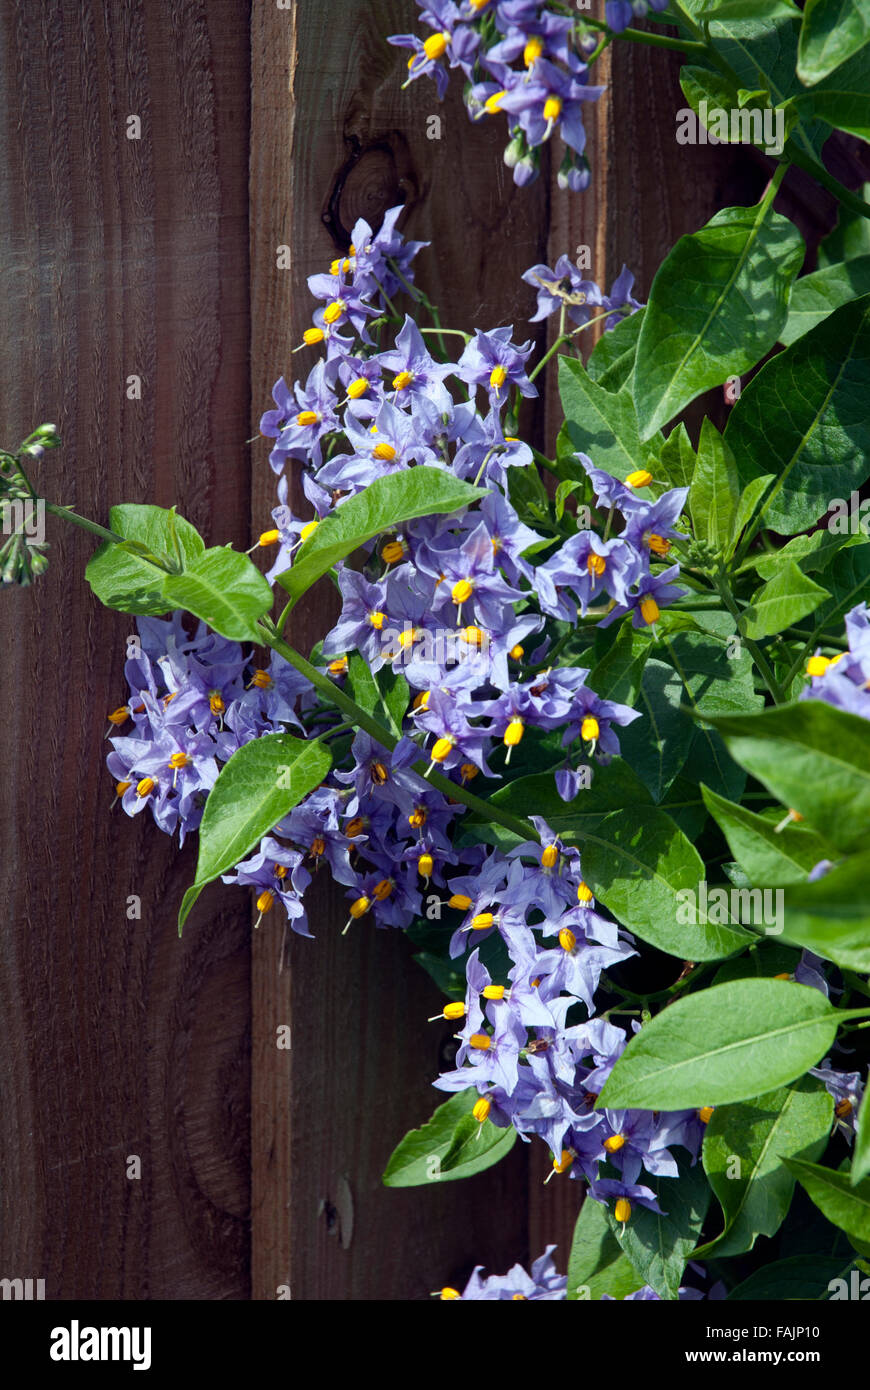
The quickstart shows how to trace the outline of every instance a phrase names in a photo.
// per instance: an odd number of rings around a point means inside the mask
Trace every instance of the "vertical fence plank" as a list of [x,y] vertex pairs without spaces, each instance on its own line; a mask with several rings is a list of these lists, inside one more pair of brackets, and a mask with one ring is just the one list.
[[[177,942],[174,911],[193,870],[195,847],[183,852],[147,822],[109,813],[113,790],[104,766],[106,712],[124,701],[123,662],[133,620],[103,611],[82,582],[91,539],[51,521],[51,569],[33,590],[0,595],[2,738],[0,899],[5,907],[0,953],[0,1010],[5,1035],[0,1078],[0,1276],[45,1278],[47,1298],[242,1298],[248,1290],[248,914],[243,899],[213,897]],[[247,259],[248,6],[234,0],[10,1],[0,14],[0,242],[2,443],[11,448],[38,422],[56,420],[65,445],[37,469],[49,495],[105,522],[110,504],[125,500],[177,502],[214,540],[242,539],[247,511],[248,338]],[[141,1179],[128,1179],[128,1154],[141,1158]],[[128,377],[141,378],[141,399],[128,399]],[[141,120],[141,138],[127,139],[131,115]]]
[[[450,1028],[424,1022],[441,1007],[438,992],[412,959],[403,935],[360,922],[342,939],[346,908],[342,893],[323,884],[311,918],[316,941],[291,938],[282,974],[279,938],[261,927],[254,949],[253,1202],[254,1296],[274,1299],[277,1286],[289,1284],[293,1298],[418,1298],[441,1284],[464,1278],[477,1259],[498,1270],[525,1256],[525,1166],[522,1154],[469,1182],[401,1192],[383,1189],[379,1178],[391,1149],[405,1131],[429,1115],[441,1097],[429,1084],[445,1063],[438,1050],[450,1042]],[[520,271],[541,258],[545,245],[546,187],[516,193],[500,158],[503,131],[471,129],[456,87],[442,108],[427,81],[401,92],[403,58],[385,44],[385,35],[414,28],[418,11],[409,0],[359,4],[334,0],[325,35],[322,9],[304,4],[289,12],[266,6],[255,11],[253,29],[252,226],[253,428],[278,374],[304,378],[316,358],[313,350],[289,356],[311,318],[305,276],[324,268],[347,244],[355,218],[364,214],[376,227],[387,207],[406,202],[405,232],[434,243],[417,260],[417,276],[451,325],[491,327],[515,317],[519,335],[530,310]],[[328,588],[295,613],[290,639],[307,652],[335,617]],[[275,501],[265,442],[255,449],[253,535],[261,529]],[[292,1022],[292,1051],[276,1050],[276,1027]],[[276,246],[290,247],[290,268],[276,270]],[[441,118],[440,139],[427,137],[430,116]],[[298,490],[292,505],[301,512],[305,506]]]

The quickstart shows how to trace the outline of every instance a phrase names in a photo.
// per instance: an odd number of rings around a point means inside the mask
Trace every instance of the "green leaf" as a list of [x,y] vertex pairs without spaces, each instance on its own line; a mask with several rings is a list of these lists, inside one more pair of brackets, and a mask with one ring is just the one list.
[[644,665],[639,696],[635,703],[644,716],[620,731],[620,749],[623,756],[648,788],[655,802],[659,803],[685,763],[694,729],[692,722],[679,708],[683,693],[683,681],[669,664],[650,658]]
[[814,1203],[829,1221],[847,1234],[852,1239],[865,1243],[870,1242],[870,1181],[866,1180],[853,1187],[848,1173],[836,1171],[797,1159],[784,1159],[788,1166]]
[[[824,578],[825,585],[831,592],[833,598],[819,609],[816,621],[822,628],[829,629],[840,624],[844,615],[870,592],[870,541],[855,537],[846,538],[840,530],[831,537],[831,544],[836,547],[833,560],[826,570]],[[837,519],[832,518],[832,525],[836,525],[838,520],[847,525],[844,515],[845,506]]]
[[479,1097],[474,1087],[453,1096],[436,1110],[428,1122],[407,1134],[391,1154],[383,1176],[383,1183],[389,1187],[408,1187],[468,1177],[491,1167],[509,1152],[516,1140],[516,1132],[512,1126],[500,1130],[487,1119],[481,1126],[470,1113]]
[[671,1110],[724,1104],[750,1099],[796,1080],[825,1055],[834,1040],[840,1015],[819,991],[790,981],[745,979],[711,987],[670,1004],[629,1041],[599,1096],[596,1107]]
[[[705,872],[700,855],[672,819],[663,810],[640,805],[633,809],[613,811],[596,826],[583,829],[581,838],[584,877],[595,894],[624,926],[659,949],[679,958],[700,961],[720,959],[744,947],[753,937],[738,926],[716,924],[696,919],[704,914],[685,912],[686,889],[695,895]],[[683,917],[696,918],[684,923]]]
[[[837,222],[834,228],[821,242],[818,249],[817,265],[819,269],[861,257],[870,254],[870,221],[857,212],[840,206]],[[856,191],[859,197],[864,201],[870,200],[870,183],[866,183]]]
[[733,523],[731,541],[725,551],[725,559],[730,560],[744,530],[755,514],[758,505],[774,479],[773,475],[767,474],[752,479],[746,486],[742,487]]
[[622,1250],[612,1230],[603,1204],[586,1196],[575,1226],[568,1266],[566,1301],[587,1300],[600,1300],[603,1294],[620,1301],[645,1283]]
[[833,1103],[821,1082],[805,1077],[793,1086],[779,1089],[752,1101],[716,1108],[706,1128],[703,1145],[703,1166],[722,1208],[725,1223],[723,1234],[705,1248],[705,1257],[715,1251],[717,1258],[740,1254],[752,1249],[758,1235],[773,1236],[780,1227],[790,1205],[795,1181],[782,1160],[797,1157],[813,1160],[821,1156],[829,1140]]
[[741,491],[734,456],[711,420],[705,416],[702,424],[696,465],[689,495],[689,502],[695,538],[706,542],[717,551],[722,551],[730,538]]
[[800,18],[801,12],[791,0],[709,0],[694,17],[709,21],[764,19],[769,22],[779,18]]
[[572,803],[563,803],[556,789],[553,771],[522,777],[496,791],[488,800],[499,809],[525,814],[531,805],[559,835],[581,835],[611,812],[621,808],[649,804],[649,794],[627,762],[620,758],[614,760],[605,768],[596,769],[590,786],[579,791]]
[[194,903],[205,886],[243,860],[295,805],[321,782],[332,765],[328,747],[317,741],[304,741],[285,734],[268,734],[241,746],[222,769],[206,801],[199,833],[199,850],[195,882],[185,893],[179,916],[179,934]]
[[807,0],[799,40],[797,72],[801,80],[808,85],[817,83],[854,55],[870,41],[870,5],[867,0]]
[[855,1186],[870,1173],[870,1101],[866,1098],[870,1092],[870,1088],[866,1088],[858,1115],[850,1173],[850,1183]]
[[561,521],[564,515],[567,499],[578,489],[584,490],[589,480],[584,479],[565,479],[558,484],[554,499],[556,521]]
[[828,510],[832,497],[848,498],[870,473],[870,418],[865,407],[870,385],[870,294],[839,308],[764,366],[750,382],[731,412],[724,435],[735,456],[744,486],[761,473],[776,473],[776,479],[764,505],[767,526],[787,536],[809,528]]
[[659,270],[652,285],[637,350],[634,390],[641,439],[647,439],[705,389],[722,384],[731,375],[747,371],[775,344],[786,320],[788,291],[804,256],[803,240],[793,225],[771,209],[758,206],[723,208],[699,232],[681,237]]
[[[741,645],[703,633],[682,632],[667,641],[668,654],[683,683],[682,706],[691,710],[696,719],[731,713],[740,713],[763,706],[763,699],[754,689],[754,669],[750,653]],[[745,773],[731,757],[719,733],[707,727],[700,727],[690,749],[687,764],[696,780],[704,780],[715,790],[734,799],[741,795],[745,784]]]
[[845,851],[865,845],[870,827],[870,721],[816,700],[810,699],[749,715],[711,717],[711,722],[723,735],[733,756],[787,807],[798,811],[826,842]]
[[239,641],[260,639],[256,621],[272,608],[273,596],[271,588],[265,578],[248,557],[227,547],[212,547],[185,566],[183,573],[164,577],[163,592],[173,608],[183,608],[204,621],[215,631],[228,638]]
[[696,465],[696,455],[684,424],[680,422],[669,434],[660,451],[656,472],[658,477],[673,487],[690,487]]
[[643,669],[651,650],[651,643],[647,632],[635,629],[631,623],[622,623],[615,640],[604,656],[595,664],[587,678],[586,684],[602,698],[633,706],[640,690]]
[[853,1261],[834,1256],[799,1255],[773,1262],[757,1270],[727,1295],[728,1301],[771,1301],[828,1300],[831,1296],[831,1284],[837,1278],[847,1278]]
[[662,440],[641,444],[634,404],[630,391],[626,386],[617,392],[609,391],[589,378],[583,365],[575,359],[561,356],[559,360],[559,386],[565,417],[565,428],[575,448],[592,456],[596,466],[621,478],[646,465],[651,456],[651,451],[660,447]]
[[[760,552],[747,558],[746,567],[753,567],[762,579],[772,579],[780,569],[794,562],[806,573],[823,570],[828,566],[845,541],[845,536],[831,534],[828,530],[820,530],[808,535],[801,535],[794,538],[781,548],[772,552]],[[756,484],[764,481],[756,478]]]
[[791,294],[787,321],[779,340],[787,346],[813,328],[841,305],[870,292],[870,253],[836,265],[829,265],[797,280]]
[[342,501],[319,525],[298,551],[293,566],[278,577],[294,605],[305,591],[332,567],[374,536],[416,517],[434,514],[448,514],[468,506],[486,494],[485,490],[476,488],[441,469],[418,466],[402,472],[377,478],[361,492]]
[[870,974],[870,881],[865,854],[854,856],[832,869],[817,881],[786,891],[784,899],[784,939],[832,961],[843,968]]
[[828,591],[805,575],[796,562],[792,561],[778,569],[774,577],[757,590],[753,596],[749,607],[744,610],[741,625],[744,635],[751,640],[769,637],[796,623],[816,610],[825,599],[830,597]]
[[680,69],[679,78],[680,85],[688,103],[696,115],[700,115],[702,102],[706,102],[708,111],[717,108],[729,111],[738,106],[737,86],[717,70],[693,65],[685,65]]
[[870,140],[870,112],[867,94],[848,91],[816,90],[812,93],[812,104],[814,113],[817,117],[840,130],[850,133],[864,140]]
[[629,1221],[623,1227],[609,1211],[608,1218],[619,1243],[639,1275],[665,1300],[676,1300],[686,1263],[697,1242],[710,1200],[710,1192],[700,1165],[691,1166],[688,1160],[681,1157],[678,1163],[681,1172],[677,1178],[651,1178],[644,1173],[644,1182],[654,1190],[661,1212],[656,1213],[638,1205],[634,1206]]
[[628,381],[633,370],[637,343],[643,319],[644,309],[640,309],[620,321],[615,327],[604,332],[589,357],[586,366],[588,377],[609,391],[619,391]]
[[[126,613],[156,615],[168,613],[177,605],[167,600],[163,587],[165,572],[117,543],[104,542],[93,555],[86,568],[85,575],[95,594],[106,606]],[[110,528],[130,541],[143,546],[159,559],[179,559],[184,565],[194,563],[205,550],[204,542],[194,527],[171,510],[151,505],[121,504],[110,510]],[[173,545],[170,520],[174,526],[177,548]]]
[[776,888],[798,883],[806,885],[808,872],[825,856],[825,844],[814,834],[801,825],[792,822],[779,834],[773,821],[754,813],[745,807],[724,798],[702,785],[701,792],[706,806],[725,834],[731,852],[751,883]]

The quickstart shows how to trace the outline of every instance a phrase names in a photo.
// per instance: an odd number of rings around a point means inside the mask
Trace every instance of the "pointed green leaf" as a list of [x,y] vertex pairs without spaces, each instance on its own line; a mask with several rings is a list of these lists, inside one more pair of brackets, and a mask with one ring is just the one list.
[[696,466],[696,455],[684,424],[680,422],[670,433],[660,451],[656,474],[658,478],[673,487],[690,487]]
[[294,604],[303,593],[333,566],[376,535],[417,517],[434,514],[448,514],[468,506],[485,495],[487,491],[476,488],[441,469],[418,466],[402,472],[380,477],[359,493],[342,501],[319,525],[298,551],[293,566],[278,577]]
[[681,1155],[678,1161],[679,1176],[675,1178],[644,1176],[643,1182],[654,1190],[661,1211],[656,1213],[639,1205],[634,1206],[629,1221],[623,1227],[608,1210],[608,1218],[616,1238],[637,1272],[662,1299],[676,1301],[686,1263],[697,1242],[710,1200],[710,1191],[699,1164],[692,1165]]
[[724,833],[732,854],[751,884],[774,888],[806,883],[809,871],[825,857],[825,846],[819,837],[802,825],[792,822],[778,833],[775,821],[756,814],[744,806],[724,798],[702,785],[701,791],[705,805]]
[[870,3],[866,0],[807,0],[799,40],[797,72],[801,80],[807,84],[817,83],[862,49],[870,40]]
[[172,608],[185,609],[208,624],[213,630],[228,638],[239,641],[260,639],[256,622],[269,611],[273,602],[272,590],[265,578],[248,557],[227,547],[214,547],[205,551],[185,567],[183,573],[164,577],[163,591]]
[[575,359],[562,356],[559,360],[559,386],[565,417],[565,427],[575,449],[590,455],[597,466],[621,478],[638,469],[646,466],[652,451],[660,446],[661,440],[642,445],[639,435],[634,403],[628,386],[613,393],[592,380],[581,363]]
[[818,608],[824,600],[830,597],[828,591],[805,575],[795,562],[791,561],[778,569],[774,577],[757,590],[753,596],[749,607],[744,610],[741,626],[744,635],[752,641],[779,633],[785,628],[796,624]]
[[787,536],[809,528],[828,510],[834,497],[847,498],[870,474],[870,418],[865,407],[870,385],[870,294],[838,308],[759,370],[731,411],[724,436],[735,456],[743,485],[762,473],[776,473],[776,479],[762,507],[767,526]]
[[[787,346],[813,328],[841,305],[870,292],[870,253],[836,265],[829,265],[797,280],[791,292],[787,321],[780,335],[780,341]],[[870,107],[870,102],[864,99],[865,108]]]
[[788,291],[801,263],[805,249],[799,233],[787,219],[761,206],[723,208],[701,231],[681,238],[658,271],[652,285],[637,350],[634,393],[641,438],[646,440],[701,392],[753,367],[776,342],[786,320]]
[[865,1243],[870,1242],[870,1181],[866,1180],[853,1187],[848,1173],[836,1171],[797,1159],[785,1159],[786,1163],[806,1191],[813,1202],[830,1222],[846,1233],[850,1238]]
[[850,1181],[852,1186],[857,1186],[870,1172],[870,1102],[867,1097],[870,1093],[870,1086],[865,1091],[857,1118],[857,1122],[850,1174]]
[[[165,572],[117,543],[104,542],[93,555],[86,568],[85,575],[95,594],[105,605],[119,611],[135,614],[163,615],[179,605],[168,600],[163,591]],[[150,505],[121,504],[112,508],[110,514],[110,528],[130,541],[143,546],[157,558],[170,558],[191,565],[204,553],[205,545],[196,529],[172,510]],[[177,546],[173,544],[170,521],[174,528]]]
[[479,1098],[474,1087],[454,1095],[438,1107],[428,1122],[407,1134],[391,1154],[382,1179],[387,1187],[412,1187],[467,1177],[491,1167],[508,1153],[516,1140],[516,1130],[511,1126],[500,1129],[489,1120],[480,1125],[470,1113]]
[[830,870],[818,881],[787,890],[784,899],[784,930],[783,939],[832,961],[843,968],[870,974],[870,882],[866,852],[851,857]]
[[782,1160],[797,1157],[812,1161],[821,1156],[829,1140],[833,1103],[821,1082],[807,1076],[791,1087],[778,1089],[753,1101],[717,1107],[706,1127],[703,1145],[703,1165],[724,1214],[724,1233],[705,1248],[705,1257],[715,1252],[717,1258],[739,1254],[752,1249],[759,1234],[770,1237],[779,1229],[791,1203],[794,1180]]
[[671,1003],[629,1041],[600,1094],[596,1108],[670,1110],[725,1104],[750,1099],[796,1080],[823,1057],[833,1043],[840,1014],[819,991],[793,982],[774,979],[743,979],[709,988]]
[[767,1301],[830,1300],[831,1286],[835,1279],[848,1277],[854,1260],[833,1256],[799,1255],[776,1261],[757,1270],[727,1295],[728,1301]]
[[734,456],[711,420],[706,415],[702,423],[696,465],[689,495],[689,503],[695,538],[705,541],[717,550],[722,550],[730,538],[741,491]]
[[604,332],[590,355],[586,365],[588,377],[609,391],[618,391],[627,383],[633,371],[637,344],[643,319],[644,309],[640,309],[620,321],[615,327]]
[[327,747],[320,742],[299,740],[287,734],[268,734],[241,746],[224,766],[207,798],[199,833],[199,851],[195,881],[185,894],[179,916],[179,933],[198,895],[206,885],[244,859],[295,805],[321,782],[331,766],[331,756]]
[[642,1286],[644,1280],[623,1252],[611,1228],[604,1205],[586,1196],[575,1226],[568,1266],[566,1297],[567,1301],[586,1300],[600,1300],[604,1293],[619,1301]]

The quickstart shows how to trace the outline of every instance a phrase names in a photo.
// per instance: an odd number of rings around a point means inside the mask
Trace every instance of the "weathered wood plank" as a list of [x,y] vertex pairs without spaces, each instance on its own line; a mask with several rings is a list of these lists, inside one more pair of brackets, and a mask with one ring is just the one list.
[[[243,896],[212,896],[178,943],[174,911],[194,866],[194,846],[182,853],[150,823],[109,812],[113,791],[104,766],[105,713],[125,699],[122,670],[131,619],[102,611],[81,580],[91,541],[54,526],[49,573],[33,591],[4,592],[0,600],[2,739],[0,898],[6,910],[0,950],[0,1006],[5,1042],[0,1070],[0,1273],[45,1278],[47,1298],[243,1298],[248,1291],[248,912]],[[216,541],[245,537],[248,313],[247,278],[248,7],[228,0],[125,0],[118,4],[12,0],[0,14],[0,239],[2,243],[0,369],[3,442],[9,448],[42,419],[56,420],[65,445],[40,465],[49,494],[101,519],[118,500],[176,502]],[[141,1181],[126,1178],[130,1154],[142,1158]],[[127,920],[128,895],[141,898],[141,920]],[[141,400],[127,399],[127,377],[141,377]],[[141,139],[126,139],[130,115],[141,119]]]

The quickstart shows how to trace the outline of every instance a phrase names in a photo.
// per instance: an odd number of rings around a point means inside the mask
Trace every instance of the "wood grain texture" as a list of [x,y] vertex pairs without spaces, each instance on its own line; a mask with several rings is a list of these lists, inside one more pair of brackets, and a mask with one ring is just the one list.
[[[2,742],[0,899],[6,908],[0,950],[0,1007],[4,1036],[0,1074],[0,1275],[44,1278],[49,1299],[233,1298],[249,1289],[249,925],[245,898],[218,894],[202,906],[179,944],[173,917],[195,860],[145,821],[109,811],[114,790],[104,767],[106,712],[124,701],[125,640],[134,620],[102,610],[82,580],[90,538],[54,524],[49,574],[32,590],[1,595]],[[239,0],[49,0],[38,6],[13,0],[0,13],[0,239],[4,249],[0,278],[2,442],[10,448],[41,420],[56,420],[65,445],[39,466],[47,494],[103,521],[118,500],[175,503],[214,540],[243,539],[247,518],[248,312],[247,274],[248,15]],[[127,1179],[127,1155],[141,1157],[142,1180]],[[127,399],[127,377],[141,376],[142,400]],[[141,118],[141,140],[125,137],[130,114]],[[141,898],[141,920],[127,920],[127,898]]]
[[[440,1069],[439,1045],[450,1029],[424,1021],[441,1007],[438,991],[413,961],[404,936],[360,922],[342,939],[347,907],[341,892],[323,883],[310,916],[316,941],[290,937],[286,968],[279,974],[280,939],[261,928],[254,949],[253,1211],[253,1290],[257,1298],[275,1298],[277,1285],[290,1284],[292,1298],[420,1299],[445,1282],[464,1281],[476,1261],[498,1271],[527,1256],[524,1154],[471,1181],[400,1192],[382,1188],[380,1177],[390,1152],[406,1130],[428,1117],[441,1098],[429,1085]],[[403,57],[384,43],[385,35],[414,28],[416,7],[408,0],[359,4],[336,0],[329,9],[328,43],[320,7],[300,3],[291,13],[263,8],[254,14],[251,242],[252,306],[257,333],[252,361],[253,430],[278,374],[304,378],[317,357],[313,349],[290,357],[311,317],[305,279],[345,249],[357,215],[378,225],[385,209],[404,201],[406,235],[434,243],[417,260],[417,278],[454,327],[488,327],[515,319],[519,332],[532,307],[519,273],[544,254],[547,185],[519,194],[501,163],[502,129],[470,127],[456,82],[442,108],[424,81],[402,92]],[[330,621],[332,593],[325,589],[295,614],[290,639],[307,652]],[[253,535],[261,529],[275,500],[265,443],[255,450]],[[340,1235],[348,1191],[353,1204],[353,1235],[347,1249]],[[292,1051],[276,1050],[276,1027],[284,1021],[292,1024]],[[291,248],[291,268],[277,272],[275,251],[280,243]],[[441,116],[441,140],[426,139],[429,115]],[[293,508],[309,514],[297,484]]]

